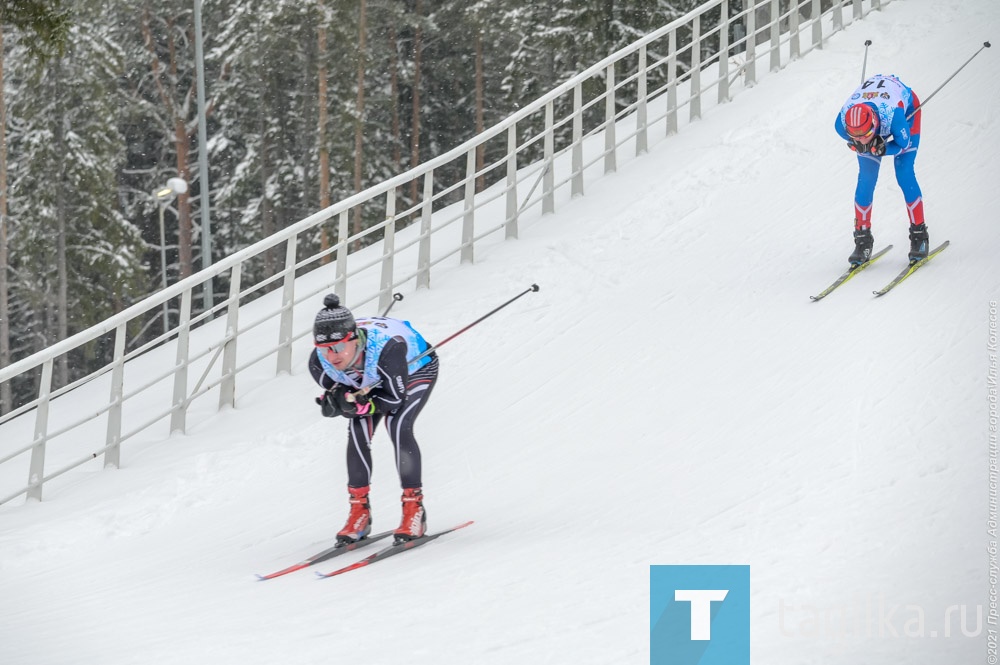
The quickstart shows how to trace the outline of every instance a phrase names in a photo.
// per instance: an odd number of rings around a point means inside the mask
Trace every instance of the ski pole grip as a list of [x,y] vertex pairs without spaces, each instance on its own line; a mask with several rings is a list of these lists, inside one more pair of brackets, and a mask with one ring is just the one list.
[[382,317],[386,317],[396,302],[403,300],[404,298],[402,294],[397,292],[392,295],[392,300],[387,307],[381,314]]

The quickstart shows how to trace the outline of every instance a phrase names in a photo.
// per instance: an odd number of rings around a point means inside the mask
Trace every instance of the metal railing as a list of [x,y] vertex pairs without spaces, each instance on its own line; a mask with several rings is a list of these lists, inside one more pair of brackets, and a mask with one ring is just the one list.
[[[354,308],[376,302],[380,311],[389,305],[394,290],[402,286],[429,287],[432,268],[458,255],[459,262],[474,262],[477,243],[502,231],[505,238],[517,238],[519,222],[530,209],[534,215],[555,211],[557,192],[568,197],[584,194],[584,173],[597,165],[604,174],[615,171],[624,144],[633,143],[635,156],[647,151],[651,129],[664,137],[676,132],[680,123],[700,119],[704,105],[728,102],[736,90],[754,85],[761,73],[760,59],[772,73],[823,44],[832,34],[887,2],[878,0],[713,0],[616,52],[486,131],[443,155],[337,203],[169,287],[93,327],[0,370],[0,382],[32,377],[37,397],[0,417],[0,505],[22,495],[41,500],[43,484],[103,455],[105,466],[119,467],[122,443],[145,431],[153,438],[186,429],[193,404],[210,393],[217,394],[218,407],[235,406],[237,376],[273,356],[277,373],[291,372],[293,343],[309,333],[311,326],[294,329],[294,307],[332,289]],[[100,369],[63,387],[53,387],[53,365],[60,356],[100,341],[113,344],[112,360]],[[133,347],[137,332],[167,304],[177,300],[177,324],[156,338]],[[242,284],[246,266],[266,253],[284,249],[284,268],[250,285]],[[191,302],[213,279],[228,282],[228,296],[196,315]],[[336,224],[337,245],[305,255],[323,224]],[[408,209],[396,211],[401,192],[418,184],[423,196]],[[377,214],[382,221],[352,234],[352,217]],[[261,336],[254,356],[240,350],[240,340]],[[54,438],[73,434],[57,456],[47,449]],[[77,390],[65,408],[54,409],[54,399]],[[465,177],[447,182],[444,167],[459,168]],[[502,155],[477,169],[478,152]],[[259,385],[273,374],[247,378],[249,385]],[[171,402],[157,404],[155,395],[172,394]],[[170,390],[149,391],[164,382]],[[362,241],[375,245],[357,250]],[[271,288],[274,296],[258,297]]]

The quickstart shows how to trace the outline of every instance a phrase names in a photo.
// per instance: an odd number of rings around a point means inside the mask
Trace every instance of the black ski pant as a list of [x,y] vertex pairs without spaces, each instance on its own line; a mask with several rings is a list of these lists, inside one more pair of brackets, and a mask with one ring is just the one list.
[[348,483],[350,487],[364,487],[370,485],[373,471],[371,448],[373,435],[383,417],[393,445],[397,470],[402,488],[418,488],[422,487],[421,470],[421,453],[414,434],[415,421],[426,403],[437,380],[439,364],[436,356],[432,361],[409,376],[406,386],[406,397],[402,404],[394,413],[386,414],[377,413],[368,417],[351,419],[348,434],[347,457]]

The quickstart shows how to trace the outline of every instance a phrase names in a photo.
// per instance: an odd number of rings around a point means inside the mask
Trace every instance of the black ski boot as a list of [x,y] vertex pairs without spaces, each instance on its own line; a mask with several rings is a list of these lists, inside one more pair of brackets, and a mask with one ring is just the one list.
[[854,234],[855,247],[854,251],[849,258],[850,265],[858,266],[866,262],[870,259],[874,241],[869,227],[864,229],[855,230]]
[[915,225],[911,224],[909,228],[910,248],[908,256],[910,263],[920,261],[928,256],[929,248],[929,237],[926,224]]

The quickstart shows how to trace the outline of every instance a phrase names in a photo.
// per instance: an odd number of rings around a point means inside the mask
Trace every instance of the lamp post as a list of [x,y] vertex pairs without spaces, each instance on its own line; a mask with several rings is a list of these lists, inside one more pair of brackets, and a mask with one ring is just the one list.
[[[202,243],[202,269],[208,268],[212,262],[211,252],[212,238],[210,215],[209,176],[208,172],[205,85],[202,24],[202,0],[194,0],[195,46],[197,81],[196,85],[198,116],[199,178]],[[204,284],[204,311],[210,311],[214,305],[213,281],[210,277]]]
[[[175,177],[168,179],[166,186],[155,192],[154,196],[157,201],[159,217],[161,267],[162,288],[167,289],[167,276],[165,242],[164,211],[164,206],[176,196],[187,192],[187,184],[184,179]],[[166,300],[163,304],[163,330],[165,335],[169,328],[168,317],[168,306]]]

